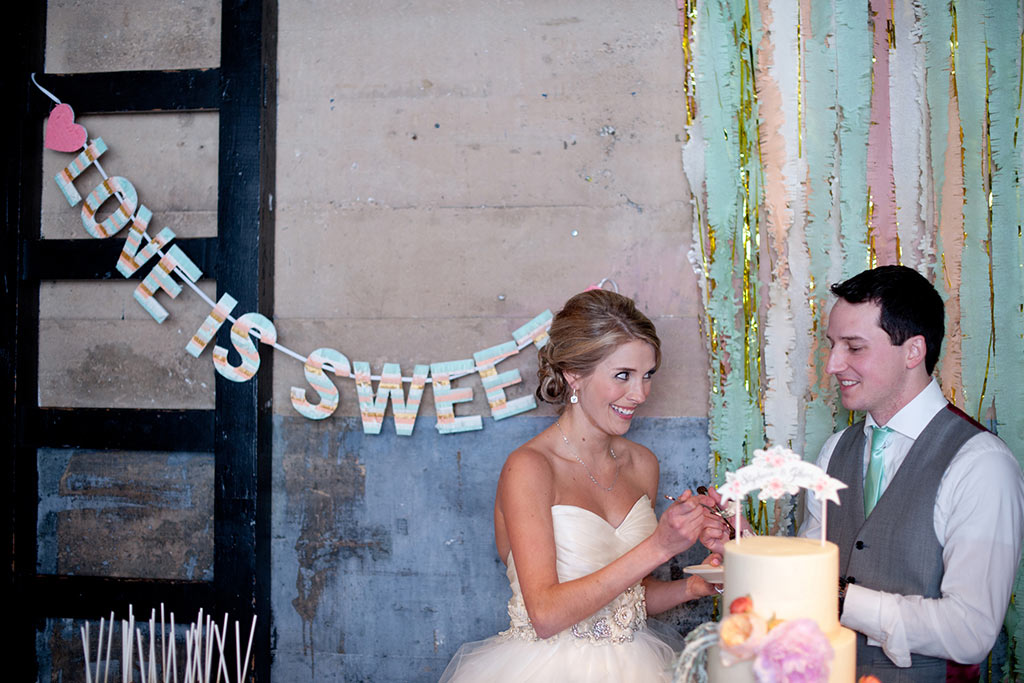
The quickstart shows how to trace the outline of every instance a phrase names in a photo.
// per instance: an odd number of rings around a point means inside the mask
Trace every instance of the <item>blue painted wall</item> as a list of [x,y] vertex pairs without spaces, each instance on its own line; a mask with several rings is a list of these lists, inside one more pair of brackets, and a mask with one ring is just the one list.
[[[550,417],[520,416],[498,422],[486,418],[482,431],[453,435],[437,435],[431,418],[419,419],[412,437],[396,437],[388,420],[381,435],[363,435],[358,418],[332,418],[319,423],[296,417],[275,417],[273,531],[273,679],[279,681],[435,681],[461,642],[485,638],[507,627],[505,604],[511,592],[493,542],[493,497],[498,474],[508,452],[550,424]],[[651,448],[662,460],[661,490],[676,492],[708,481],[707,422],[702,418],[637,418],[629,437]],[[711,600],[705,599],[662,616],[683,631],[711,617]],[[704,549],[697,547],[661,570],[666,576],[704,558]]]

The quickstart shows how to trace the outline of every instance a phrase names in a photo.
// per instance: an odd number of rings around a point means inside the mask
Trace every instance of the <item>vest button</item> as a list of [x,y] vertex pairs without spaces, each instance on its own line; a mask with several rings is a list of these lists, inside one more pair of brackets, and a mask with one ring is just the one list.
[[855,544],[855,548],[859,550],[864,548],[864,544],[863,541],[858,540]]

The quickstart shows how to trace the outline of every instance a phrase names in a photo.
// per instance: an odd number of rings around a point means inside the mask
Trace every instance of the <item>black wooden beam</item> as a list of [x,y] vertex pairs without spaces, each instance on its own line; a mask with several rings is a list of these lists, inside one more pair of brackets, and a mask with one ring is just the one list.
[[[219,68],[204,69],[153,71],[132,71],[66,74],[36,74],[36,81],[63,102],[70,104],[77,116],[96,113],[124,113],[166,111],[198,111],[219,109],[221,101],[221,76]],[[30,114],[41,117],[46,116],[55,103],[38,92],[36,97],[30,100]]]
[[21,623],[15,624],[5,650],[9,656],[7,670],[22,680],[36,680],[36,638],[32,617],[35,608],[26,589],[35,572],[38,490],[35,451],[24,444],[27,414],[24,407],[33,405],[37,398],[38,355],[38,285],[21,281],[22,240],[39,238],[40,202],[38,179],[42,177],[41,127],[39,118],[30,113],[30,103],[39,93],[29,79],[30,74],[41,69],[44,62],[45,24],[45,2],[24,2],[15,10],[12,32],[4,42],[5,83],[12,100],[8,105],[4,162],[5,221],[0,225],[2,270],[2,320],[0,324],[0,373],[0,435],[4,471],[3,533],[3,547],[0,557],[3,567],[3,604]]
[[[201,608],[209,615],[209,607],[214,601],[214,583],[200,582],[123,578],[39,575],[32,581],[30,598],[33,604],[33,616],[38,620],[49,618],[97,619],[109,617],[111,610],[115,611],[116,618],[126,618],[130,606],[137,621],[147,621],[153,608],[159,616],[161,603],[166,613],[174,612],[176,624],[193,622]],[[239,619],[244,625],[247,619]]]
[[[115,268],[125,240],[114,238],[103,240],[81,239],[69,239],[27,240],[22,243],[23,253],[21,278],[31,281],[68,280],[121,280],[126,278]],[[202,272],[204,279],[217,279],[218,238],[179,238],[170,243],[180,247]],[[150,272],[158,257],[154,257],[147,267],[140,268],[130,277],[140,279]]]
[[[229,293],[239,301],[239,311],[254,311],[273,318],[273,252],[274,218],[271,208],[275,182],[277,0],[224,3],[221,43],[222,100],[220,111],[218,230],[221,253],[232,255],[218,264],[218,294]],[[256,679],[269,681],[271,642],[271,586],[270,543],[273,354],[263,354],[261,367],[253,379],[240,384],[217,375],[215,441],[215,575],[219,611],[237,615],[260,614],[254,646]]]
[[214,411],[194,410],[161,410],[82,408],[35,408],[32,412],[25,441],[28,448],[76,448],[114,450],[214,452]]

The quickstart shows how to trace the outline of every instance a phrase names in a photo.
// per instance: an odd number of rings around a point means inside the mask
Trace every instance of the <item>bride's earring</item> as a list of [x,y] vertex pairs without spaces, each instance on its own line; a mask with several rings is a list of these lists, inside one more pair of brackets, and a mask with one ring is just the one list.
[[573,391],[571,396],[569,400],[571,404],[577,404],[579,401],[576,388],[573,388]]

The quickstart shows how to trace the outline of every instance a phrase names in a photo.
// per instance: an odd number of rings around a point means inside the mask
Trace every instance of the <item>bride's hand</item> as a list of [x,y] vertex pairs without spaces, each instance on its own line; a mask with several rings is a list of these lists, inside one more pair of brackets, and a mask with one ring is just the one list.
[[705,526],[713,522],[713,515],[687,490],[663,513],[654,535],[655,539],[659,546],[665,550],[669,556],[674,556],[690,548],[699,538]]
[[[740,536],[752,535],[754,532],[745,515],[740,514],[739,519],[740,523],[739,528],[735,529],[734,534]],[[713,485],[707,489],[707,497],[714,505],[720,509],[725,509],[721,495]],[[717,552],[721,552],[721,547],[705,544],[708,549]],[[741,505],[737,501],[732,505]],[[730,539],[726,537],[722,543]],[[734,516],[730,516],[730,522]]]
[[721,584],[714,584],[707,581],[699,576],[693,575],[686,578],[686,591],[690,599],[694,599],[707,596],[718,595],[722,594]]
[[721,555],[724,551],[724,545],[729,539],[730,535],[729,528],[721,518],[713,514],[714,519],[707,523],[702,529],[700,535],[700,541],[706,548],[716,554]]

